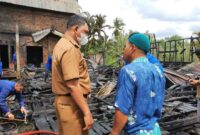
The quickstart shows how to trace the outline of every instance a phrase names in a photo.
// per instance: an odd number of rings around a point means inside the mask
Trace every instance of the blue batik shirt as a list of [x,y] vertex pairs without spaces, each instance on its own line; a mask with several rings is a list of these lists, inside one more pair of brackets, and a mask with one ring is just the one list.
[[52,55],[49,55],[48,58],[47,62],[45,66],[46,70],[51,71],[52,69]]
[[165,78],[163,73],[157,65],[153,64],[150,63],[146,57],[142,57],[135,60],[131,63],[123,67],[120,72],[118,79],[117,93],[115,101],[115,107],[116,107],[124,114],[128,116],[128,120],[124,128],[125,131],[130,134],[133,135],[137,134],[138,131],[142,130],[146,130],[148,131],[153,129],[155,124],[157,121],[161,116],[161,111],[164,99],[165,82]]
[[146,56],[150,63],[157,65],[161,70],[163,72],[164,72],[162,64],[160,62],[156,57],[149,53],[148,52]]
[[21,93],[16,93],[14,89],[14,87],[16,83],[11,81],[5,80],[0,80],[0,108],[5,115],[8,112],[10,112],[9,107],[7,105],[6,100],[7,96],[11,94],[15,94],[17,99],[18,99],[18,100],[20,107],[23,107],[24,105],[24,100]]

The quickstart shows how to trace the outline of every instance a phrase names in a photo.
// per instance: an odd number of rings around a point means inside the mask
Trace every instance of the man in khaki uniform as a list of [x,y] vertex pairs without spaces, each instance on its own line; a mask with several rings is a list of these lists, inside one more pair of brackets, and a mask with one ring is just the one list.
[[56,95],[55,100],[55,105],[59,127],[59,134],[64,135],[87,135],[90,128],[92,128],[93,123],[93,119],[87,103],[87,98],[90,93],[90,82],[89,75],[87,69],[86,61],[81,54],[80,49],[81,45],[87,44],[88,39],[87,34],[88,36],[88,27],[84,19],[77,15],[73,15],[68,19],[67,26],[67,30],[62,38],[58,42],[55,47],[53,52],[52,65],[52,92]]

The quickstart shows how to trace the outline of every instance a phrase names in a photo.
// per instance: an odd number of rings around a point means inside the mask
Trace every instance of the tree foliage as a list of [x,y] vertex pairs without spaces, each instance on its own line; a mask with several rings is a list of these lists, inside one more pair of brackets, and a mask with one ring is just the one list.
[[113,22],[113,27],[111,27],[115,30],[113,30],[113,34],[115,38],[119,37],[121,35],[125,25],[122,19],[118,18],[115,18]]
[[[116,17],[113,21],[113,25],[110,25],[112,26],[106,24],[106,16],[101,14],[97,15],[91,15],[87,12],[84,12],[83,15],[85,18],[88,24],[89,28],[89,40],[88,45],[82,47],[82,51],[84,52],[86,56],[93,54],[94,55],[101,53],[103,56],[104,60],[104,64],[105,64],[109,65],[115,63],[119,58],[121,54],[122,56],[124,46],[127,41],[128,35],[136,31],[132,30],[129,30],[128,34],[124,32],[124,28],[125,24],[122,19]],[[156,35],[151,33],[147,30],[145,34],[149,37],[152,44],[152,47],[155,48],[159,46],[159,49],[155,49],[152,53],[156,56],[158,56],[159,60],[164,61],[189,61],[191,58],[191,54],[190,52],[191,48],[191,43],[187,40],[182,40],[181,41],[182,37],[178,35],[174,35],[157,41],[155,36]],[[106,32],[106,29],[108,29],[112,30],[112,34],[111,38]],[[200,36],[199,32],[194,34]],[[166,53],[160,53],[164,51],[168,52]]]

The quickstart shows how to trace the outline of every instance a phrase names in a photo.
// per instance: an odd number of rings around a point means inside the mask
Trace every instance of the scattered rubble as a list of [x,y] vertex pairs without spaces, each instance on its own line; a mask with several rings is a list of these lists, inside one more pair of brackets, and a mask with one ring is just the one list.
[[[162,117],[159,122],[160,126],[161,126],[163,135],[196,135],[200,134],[199,127],[200,129],[200,124],[197,118],[197,109],[196,88],[188,84],[188,79],[192,78],[196,78],[200,75],[199,68],[196,67],[196,65],[188,65],[176,71],[168,69],[165,69],[165,73],[167,80],[165,101],[163,110]],[[24,94],[26,104],[28,109],[31,113],[28,119],[29,120],[28,124],[21,122],[12,122],[4,121],[0,123],[0,132],[7,132],[16,131],[19,133],[32,130],[45,130],[50,131],[57,132],[56,116],[55,111],[53,104],[54,100],[54,96],[51,91],[51,87],[50,78],[46,83],[44,80],[44,69],[24,67],[23,72],[23,81],[25,85],[25,89]],[[117,68],[106,66],[98,66],[94,63],[88,60],[89,71],[91,78],[92,91],[88,102],[95,121],[94,127],[90,131],[90,135],[107,135],[111,131],[112,125],[114,118],[114,108],[113,104],[116,93],[116,82],[119,71],[119,68]],[[11,107],[14,111],[18,105],[12,99],[9,103]],[[17,116],[17,118],[24,118],[21,116]]]

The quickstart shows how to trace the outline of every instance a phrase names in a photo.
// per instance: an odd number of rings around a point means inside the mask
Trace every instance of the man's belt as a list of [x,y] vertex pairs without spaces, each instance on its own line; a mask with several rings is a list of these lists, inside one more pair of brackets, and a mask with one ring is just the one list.
[[[69,96],[70,98],[71,94],[69,93],[65,94],[56,94],[56,96]],[[87,98],[88,96],[88,94],[83,94],[83,97]]]

